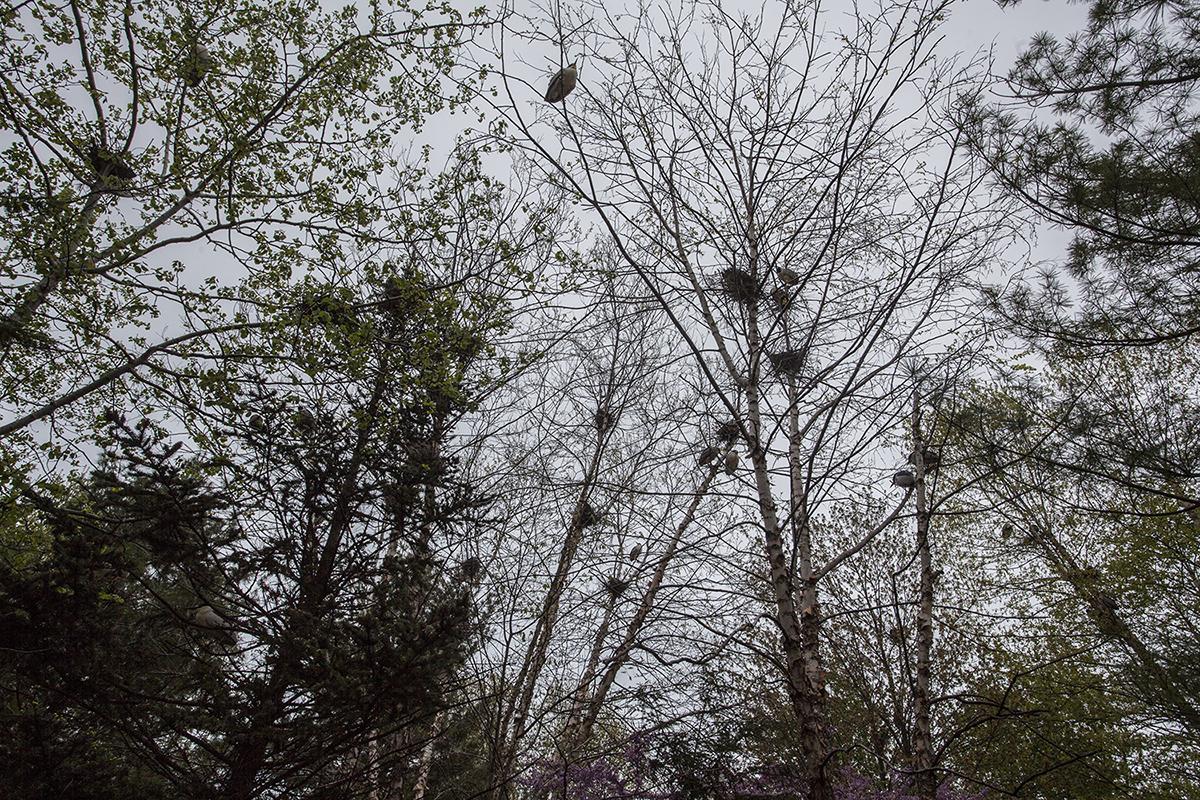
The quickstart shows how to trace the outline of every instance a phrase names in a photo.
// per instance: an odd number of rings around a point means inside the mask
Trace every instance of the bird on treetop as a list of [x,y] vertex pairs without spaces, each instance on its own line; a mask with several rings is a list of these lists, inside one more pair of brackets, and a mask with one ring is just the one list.
[[570,65],[561,69],[551,80],[544,98],[546,102],[552,103],[561,102],[575,88],[577,81],[577,61],[573,60]]

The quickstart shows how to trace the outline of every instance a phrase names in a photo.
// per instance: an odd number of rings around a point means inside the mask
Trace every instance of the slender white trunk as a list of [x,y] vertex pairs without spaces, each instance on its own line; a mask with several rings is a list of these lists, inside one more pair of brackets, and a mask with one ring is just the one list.
[[934,579],[929,534],[930,517],[926,489],[925,446],[920,429],[919,392],[914,391],[911,423],[916,484],[916,518],[919,571],[919,597],[916,627],[916,683],[914,692],[913,787],[919,800],[935,800],[938,783],[934,761],[930,715],[930,688],[934,634],[933,623]]
[[[776,606],[776,617],[782,636],[789,696],[800,727],[800,740],[803,753],[810,800],[833,800],[833,789],[826,771],[830,751],[826,732],[824,671],[819,648],[821,620],[804,488],[794,384],[789,380],[788,395],[790,521],[797,547],[793,554],[800,581],[798,610],[793,568],[785,553],[783,535],[784,527],[778,517],[771,484],[766,452],[762,442],[763,421],[760,402],[761,364],[764,353],[758,326],[758,304],[747,303],[747,348],[750,360],[746,390],[749,440],[747,444],[753,470],[772,590]],[[758,246],[752,205],[747,213],[747,243],[751,274],[758,275]]]
[[584,705],[574,737],[577,746],[584,744],[590,739],[592,728],[602,706],[620,670],[626,663],[652,610],[669,566],[677,551],[683,536],[693,521],[700,503],[707,494],[719,470],[723,458],[717,457],[709,468],[704,478],[694,492],[690,503],[657,563],[656,568],[633,616],[627,625],[620,641],[608,661],[595,689]]
[[427,790],[435,743],[441,735],[445,723],[447,712],[443,709],[436,717],[433,724],[431,734],[423,747],[420,759],[418,773],[413,791],[413,800],[423,800]]
[[511,781],[514,774],[519,745],[526,732],[526,723],[537,684],[547,659],[551,640],[556,626],[561,600],[583,532],[583,509],[587,505],[591,489],[598,471],[603,450],[602,438],[598,438],[597,444],[583,480],[583,485],[575,505],[551,584],[544,599],[531,641],[513,686],[514,700],[502,709],[491,761],[490,775],[492,787],[488,795],[492,798],[506,798],[512,796]]

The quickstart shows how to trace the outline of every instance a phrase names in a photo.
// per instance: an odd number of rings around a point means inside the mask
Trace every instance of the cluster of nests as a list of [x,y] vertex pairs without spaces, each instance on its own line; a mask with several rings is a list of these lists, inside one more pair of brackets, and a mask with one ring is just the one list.
[[[916,477],[912,470],[906,469],[899,469],[892,475],[892,484],[900,488],[911,489],[916,486]],[[940,467],[941,459],[940,451],[925,446],[921,453],[925,471],[927,474],[935,471]],[[908,464],[916,464],[916,453],[914,452],[908,458]]]
[[724,467],[726,474],[731,475],[735,474],[739,461],[739,452],[731,447],[741,433],[740,427],[736,420],[731,419],[724,422],[717,427],[715,434],[719,444],[707,445],[699,454],[697,462],[699,466],[711,466],[714,460],[725,450]]
[[[756,304],[761,298],[764,287],[751,274],[739,268],[729,267],[722,271],[720,277],[720,288],[725,295],[735,302],[745,305]],[[807,361],[807,350],[803,349],[787,349],[768,354],[768,358],[775,371],[781,375],[794,376],[799,375],[805,368]],[[770,295],[772,300],[781,313],[790,308],[794,298],[790,287],[797,286],[801,278],[795,271],[782,267],[776,270],[780,285],[771,290]]]
[[[96,191],[117,194],[127,191],[137,174],[130,164],[128,150],[114,151],[101,144],[93,142],[89,146],[87,155],[89,164],[94,176],[93,187]],[[195,88],[201,85],[214,68],[215,62],[209,50],[202,43],[193,43],[179,59],[177,74],[187,88]]]
[[[761,300],[765,286],[747,271],[736,267],[728,267],[720,272],[720,290],[733,301],[745,305],[755,304]],[[785,267],[779,267],[776,272],[780,285],[770,291],[770,297],[780,311],[786,311],[791,305],[793,296],[789,288],[797,286],[801,280],[799,274]]]

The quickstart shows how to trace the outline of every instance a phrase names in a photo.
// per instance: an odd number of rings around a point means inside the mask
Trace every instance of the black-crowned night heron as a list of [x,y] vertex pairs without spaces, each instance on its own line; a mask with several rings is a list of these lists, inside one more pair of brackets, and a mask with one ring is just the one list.
[[[931,472],[937,469],[940,465],[940,452],[931,448],[925,448],[922,452],[922,458],[924,466],[926,472]],[[914,452],[908,456],[908,464],[916,464],[916,453]]]
[[229,644],[234,644],[238,638],[238,633],[234,632],[233,627],[226,618],[212,610],[212,606],[201,606],[192,612],[192,624],[202,628],[215,634],[220,634],[221,638],[228,640]]
[[218,638],[231,646],[237,643],[237,634],[232,625],[208,604],[199,606],[192,614],[191,621],[197,627],[209,632],[209,634]]
[[734,475],[737,469],[739,461],[739,453],[735,450],[731,450],[725,455],[724,468],[727,475]]
[[892,483],[896,486],[903,488],[910,489],[916,487],[916,479],[912,472],[905,470],[897,470],[892,477]]
[[785,267],[779,267],[777,271],[778,276],[781,282],[788,286],[794,286],[798,284],[799,280],[799,275],[794,271]]
[[228,627],[228,623],[209,605],[201,605],[193,614],[192,620],[194,624],[200,627],[212,630],[223,630]]
[[577,81],[577,62],[573,61],[570,65],[561,69],[551,80],[544,98],[546,102],[553,103],[562,101],[575,88]]
[[642,545],[637,543],[629,553],[629,561],[636,561],[640,555],[642,551]]
[[719,448],[715,446],[708,446],[701,451],[698,456],[697,463],[700,466],[706,466],[711,465],[713,461],[719,454]]
[[179,76],[189,88],[194,88],[200,85],[211,70],[215,63],[209,51],[203,44],[194,43],[185,56],[179,68]]

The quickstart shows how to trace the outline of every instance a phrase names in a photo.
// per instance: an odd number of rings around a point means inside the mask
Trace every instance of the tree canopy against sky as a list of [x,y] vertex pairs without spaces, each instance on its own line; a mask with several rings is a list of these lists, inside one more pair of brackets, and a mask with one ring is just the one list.
[[[1197,658],[1192,264],[1193,4],[1094,4],[1086,29],[1066,41],[1037,37],[1004,83],[946,33],[962,6],[951,2],[773,3],[751,9],[721,2],[581,3],[478,9],[404,4],[29,2],[6,7],[0,59],[1,344],[0,669],[0,779],[16,797],[572,798],[642,800],[1189,797],[1196,793]],[[1060,272],[1042,279],[1011,244],[1056,225],[1075,235]]]

